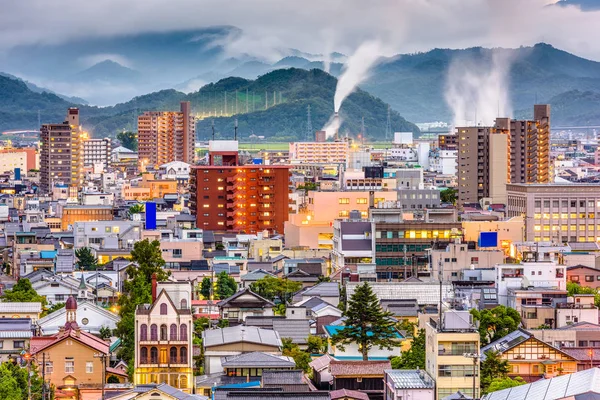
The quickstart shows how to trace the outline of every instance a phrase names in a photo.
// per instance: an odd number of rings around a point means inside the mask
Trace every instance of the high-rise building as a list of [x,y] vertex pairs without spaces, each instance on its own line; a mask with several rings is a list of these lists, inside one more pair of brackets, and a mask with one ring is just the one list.
[[49,193],[54,183],[60,183],[74,187],[79,187],[83,182],[83,140],[84,134],[79,125],[79,108],[69,108],[67,114],[67,118],[62,124],[45,124],[41,126],[40,139],[41,137],[40,160],[40,187],[43,192]]
[[458,156],[457,160],[458,180],[458,204],[461,208],[466,203],[476,203],[484,198],[489,198],[492,203],[506,203],[506,183],[547,183],[551,181],[550,160],[550,105],[534,105],[534,120],[512,120],[508,118],[497,118],[494,127],[457,127]]
[[282,233],[289,214],[289,166],[281,165],[238,165],[238,141],[210,141],[209,146],[209,165],[192,167],[190,174],[191,195],[190,200],[190,210],[196,217],[197,228],[211,230],[232,230],[249,233],[254,233],[266,230]]
[[87,139],[83,141],[84,153],[84,166],[89,167],[100,164],[102,164],[103,168],[107,169],[110,163],[112,147],[110,138],[103,138],[101,139]]
[[195,132],[195,121],[191,113],[191,107],[189,102],[181,102],[180,112],[162,112],[154,111],[146,112],[138,117],[138,140],[139,164],[141,168],[152,167],[157,168],[161,165],[173,161],[182,161],[193,165],[194,158]]

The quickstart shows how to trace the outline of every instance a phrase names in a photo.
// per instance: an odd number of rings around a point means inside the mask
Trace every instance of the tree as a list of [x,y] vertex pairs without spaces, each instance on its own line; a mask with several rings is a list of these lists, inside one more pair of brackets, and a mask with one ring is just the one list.
[[203,297],[203,298],[207,300],[210,299],[210,295],[212,290],[212,280],[208,277],[204,277],[202,280],[200,288],[200,293]]
[[350,343],[357,343],[363,357],[364,362],[368,360],[368,352],[374,346],[390,350],[400,344],[397,342],[398,334],[394,326],[394,322],[392,318],[393,314],[382,310],[378,299],[366,281],[362,285],[358,285],[348,303],[347,309],[344,315],[346,317],[345,326],[331,337],[332,345],[338,345],[343,351],[343,346]]
[[343,312],[345,312],[347,307],[347,293],[345,285],[341,285],[340,290],[340,300],[338,304],[338,309],[342,311]]
[[216,290],[215,292],[219,299],[223,300],[231,296],[237,292],[238,286],[234,279],[228,275],[226,271],[222,271],[217,277]]
[[118,132],[116,138],[120,141],[122,146],[135,152],[138,150],[138,143],[137,134],[133,132],[127,131]]
[[287,304],[292,295],[302,288],[302,283],[283,278],[270,276],[268,275],[260,279],[250,285],[250,289],[255,293],[269,300],[273,301],[278,298],[282,303]]
[[194,321],[194,332],[197,337],[201,337],[204,330],[206,330],[210,325],[210,321],[208,318],[204,317],[200,317]]
[[509,367],[507,360],[503,360],[499,352],[493,351],[488,351],[485,355],[485,360],[481,362],[480,369],[480,385],[483,394],[488,393],[488,389],[494,379],[504,379],[508,377]]
[[22,400],[21,390],[18,383],[9,367],[9,363],[7,362],[0,365],[0,398],[4,400]]
[[327,341],[322,338],[323,337],[317,336],[309,335],[307,339],[307,352],[311,354],[324,354],[327,350]]
[[449,188],[445,189],[440,192],[440,196],[441,202],[446,203],[456,204],[457,198],[457,190],[453,188]]
[[227,319],[219,319],[217,323],[217,327],[220,328],[224,328],[229,327],[229,320]]
[[128,208],[128,214],[130,217],[135,214],[143,213],[145,209],[145,208],[144,204],[138,203],[139,204],[134,204]]
[[160,242],[155,240],[151,242],[147,239],[145,240],[136,242],[131,253],[133,264],[127,268],[126,273],[128,278],[123,285],[123,293],[119,298],[118,303],[120,307],[119,314],[121,319],[117,325],[117,334],[121,339],[122,343],[120,348],[119,355],[127,364],[132,365],[135,344],[134,335],[134,331],[135,311],[138,305],[152,303],[151,288],[152,277],[154,274],[159,282],[167,279],[169,275],[163,268],[165,262],[162,256],[160,248]]
[[60,302],[62,303],[56,303],[49,307],[45,308],[41,315],[41,317],[43,317],[61,309],[66,306],[64,302]]
[[[31,393],[31,400],[40,400],[42,392],[42,380],[39,375],[36,363],[31,359],[29,368],[31,372],[28,382],[28,369],[22,367],[16,363],[8,362],[3,363],[0,367],[0,383],[3,376],[8,376],[15,380],[18,388],[15,393],[17,393],[17,397],[15,399],[27,400],[29,398],[28,393],[30,389]],[[5,399],[3,395],[1,387],[0,390],[0,398]]]
[[425,330],[420,328],[414,336],[409,350],[402,352],[401,356],[392,358],[391,363],[393,369],[425,369],[426,341]]
[[120,383],[119,379],[118,377],[114,375],[110,375],[107,380],[107,383],[112,384],[116,384]]
[[110,338],[112,335],[112,331],[106,326],[102,326],[99,331],[99,335],[101,339],[105,340]]
[[93,254],[90,248],[86,247],[75,250],[75,256],[76,256],[79,267],[87,271],[96,269],[98,264],[97,259]]
[[46,299],[42,296],[38,295],[36,291],[33,288],[29,279],[21,278],[13,287],[12,289],[5,291],[2,297],[3,301],[10,302],[41,302],[43,307],[46,305]]
[[312,360],[309,353],[301,350],[298,345],[293,343],[291,338],[282,338],[282,356],[288,356],[293,358],[297,368],[302,370],[305,372],[309,372],[310,369],[309,364]]
[[580,284],[573,282],[568,282],[567,285],[568,296],[572,296],[578,294],[594,294],[594,302],[597,307],[600,307],[600,293],[595,289],[590,287],[582,286]]
[[314,182],[306,182],[302,185],[297,186],[297,190],[303,190],[305,193],[306,196],[310,190],[311,191],[317,190],[318,186],[318,184]]
[[479,321],[479,329],[481,344],[482,347],[494,341],[503,337],[517,329],[519,327],[521,320],[519,312],[514,309],[500,305],[492,309],[485,309],[480,311],[475,309],[470,310],[474,320]]
[[497,378],[493,379],[488,388],[487,393],[490,393],[496,391],[510,388],[526,384],[522,377],[518,376],[514,378],[504,377],[506,378]]

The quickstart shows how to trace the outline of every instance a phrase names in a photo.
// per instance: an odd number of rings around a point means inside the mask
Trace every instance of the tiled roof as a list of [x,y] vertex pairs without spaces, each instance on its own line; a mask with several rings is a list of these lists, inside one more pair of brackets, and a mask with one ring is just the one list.
[[345,389],[341,389],[339,390],[335,390],[330,392],[330,397],[332,400],[339,399],[347,399],[347,398],[359,400],[369,400],[369,396],[365,393],[358,391],[351,390]]
[[396,389],[432,389],[435,387],[435,383],[431,377],[423,370],[386,370],[385,373],[393,383]]
[[291,338],[293,343],[299,344],[303,344],[307,343],[307,339],[310,333],[310,321],[306,319],[273,319],[273,330],[278,331],[280,338]]
[[390,361],[340,361],[334,360],[330,362],[331,373],[334,377],[347,376],[384,376],[384,371],[387,369],[391,369],[391,365]]
[[[600,349],[596,348],[578,348],[562,347],[561,350],[570,356],[579,361],[590,361],[590,357],[594,361],[600,360]],[[589,356],[591,351],[591,357]]]
[[298,385],[305,384],[304,378],[303,376],[304,374],[302,370],[265,370],[262,374],[262,385]]
[[328,367],[331,361],[336,359],[331,356],[328,354],[323,355],[323,356],[313,359],[309,364],[310,367],[317,371],[320,371]]
[[227,357],[223,357],[222,366],[226,368],[241,368],[245,367],[268,368],[286,368],[295,367],[295,363],[291,357],[283,356],[277,356],[261,352],[254,352],[250,353],[245,353]]
[[268,345],[268,346],[281,347],[282,343],[279,334],[272,330],[262,329],[255,327],[238,325],[238,326],[216,329],[205,330],[202,335],[205,347],[216,346],[231,343],[247,342]]
[[43,350],[68,338],[72,339],[96,350],[105,354],[108,354],[109,350],[109,344],[97,337],[87,332],[75,329],[67,329],[69,330],[62,331],[55,335],[46,337],[32,337],[30,343],[30,350],[33,355]]
[[157,384],[137,385],[133,390],[133,392],[138,393],[146,393],[155,389],[162,392],[175,399],[180,400],[206,400],[209,398],[205,396],[188,394],[167,384],[163,383],[161,384]]
[[339,287],[338,283],[332,282],[323,282],[314,286],[303,292],[302,296],[311,296],[332,297],[339,297]]
[[40,302],[0,302],[0,313],[41,313],[42,309],[42,306]]

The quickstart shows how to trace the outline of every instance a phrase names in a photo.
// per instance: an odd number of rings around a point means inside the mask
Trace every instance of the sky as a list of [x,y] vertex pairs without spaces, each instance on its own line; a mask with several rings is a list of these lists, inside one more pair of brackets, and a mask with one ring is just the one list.
[[497,47],[517,47],[543,41],[583,57],[600,60],[600,44],[597,40],[597,26],[600,21],[600,11],[582,11],[576,7],[547,7],[551,0],[243,0],[41,0],[3,0],[0,15],[0,53],[20,45],[65,43],[77,38],[111,36],[144,32],[167,31],[225,25],[237,27],[242,31],[214,44],[223,44],[230,55],[244,53],[274,60],[281,56],[281,49],[294,48],[313,53],[327,53],[334,50],[350,55],[365,41],[378,41],[383,55],[426,51],[434,47],[461,48],[474,46]]

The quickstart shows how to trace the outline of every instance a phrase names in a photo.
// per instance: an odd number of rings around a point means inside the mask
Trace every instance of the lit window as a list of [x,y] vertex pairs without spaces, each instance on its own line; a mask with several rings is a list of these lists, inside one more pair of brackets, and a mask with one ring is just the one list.
[[222,204],[218,204],[218,206],[216,207],[220,208],[224,208],[224,205]]
[[72,360],[69,360],[65,361],[65,373],[74,373],[74,361]]
[[357,200],[356,198],[356,203],[359,204],[367,204],[367,198],[358,198]]
[[203,204],[203,208],[209,208],[209,204]]
[[120,229],[120,227],[119,226],[115,226],[112,228],[112,232],[115,233],[119,233]]
[[350,199],[348,198],[340,198],[338,202],[340,203],[338,204],[348,204],[350,203]]

